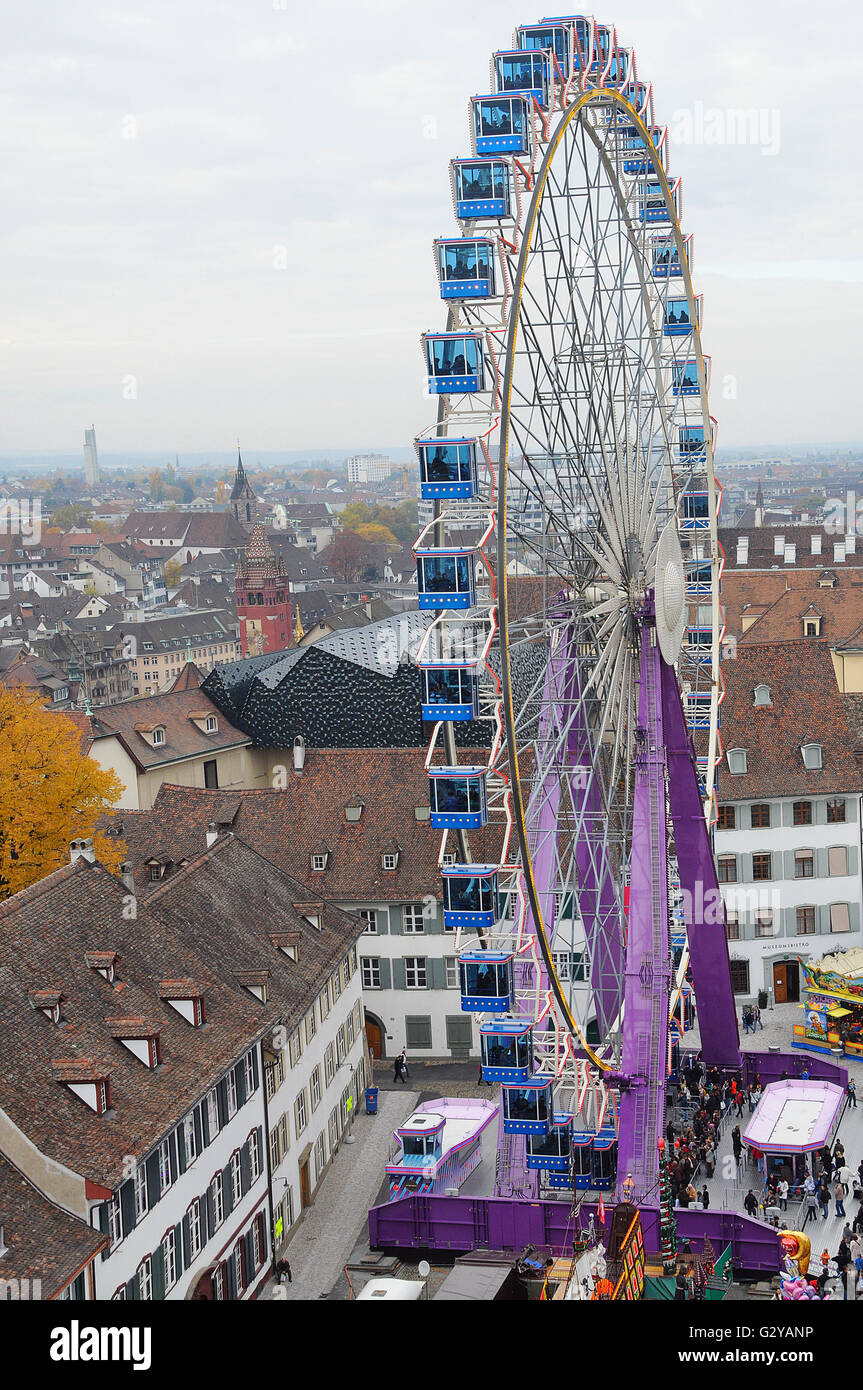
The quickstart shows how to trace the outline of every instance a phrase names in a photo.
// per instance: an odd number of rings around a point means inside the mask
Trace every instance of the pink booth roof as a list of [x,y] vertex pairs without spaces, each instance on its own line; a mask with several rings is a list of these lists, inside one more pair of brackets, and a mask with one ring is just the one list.
[[815,1080],[786,1080],[767,1085],[742,1137],[745,1143],[766,1153],[802,1153],[817,1150],[827,1143],[844,1097],[843,1089],[831,1083]]

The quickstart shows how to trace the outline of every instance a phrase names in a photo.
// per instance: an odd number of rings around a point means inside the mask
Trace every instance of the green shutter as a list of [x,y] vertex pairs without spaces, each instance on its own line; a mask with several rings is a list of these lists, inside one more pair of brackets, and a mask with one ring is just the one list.
[[379,958],[380,980],[381,989],[389,989],[392,987],[391,966],[390,960],[385,958]]
[[398,990],[404,990],[405,986],[405,968],[403,958],[392,958],[392,988]]

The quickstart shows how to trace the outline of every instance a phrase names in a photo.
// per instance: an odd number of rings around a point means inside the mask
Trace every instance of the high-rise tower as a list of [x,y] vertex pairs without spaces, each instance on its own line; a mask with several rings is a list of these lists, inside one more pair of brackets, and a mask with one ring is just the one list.
[[276,559],[264,527],[259,524],[254,524],[244,553],[239,560],[236,579],[237,608],[240,627],[242,657],[255,656],[285,649],[292,640],[293,632],[290,599],[290,584],[281,559]]
[[84,459],[85,481],[88,486],[94,486],[100,481],[100,473],[95,432],[95,425],[84,431]]

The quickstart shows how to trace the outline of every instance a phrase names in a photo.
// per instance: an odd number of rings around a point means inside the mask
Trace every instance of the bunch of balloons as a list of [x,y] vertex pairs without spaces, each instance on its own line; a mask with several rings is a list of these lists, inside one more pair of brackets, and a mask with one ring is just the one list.
[[783,1278],[780,1293],[781,1299],[787,1301],[813,1300],[820,1301],[821,1297],[816,1287],[800,1275],[795,1278]]

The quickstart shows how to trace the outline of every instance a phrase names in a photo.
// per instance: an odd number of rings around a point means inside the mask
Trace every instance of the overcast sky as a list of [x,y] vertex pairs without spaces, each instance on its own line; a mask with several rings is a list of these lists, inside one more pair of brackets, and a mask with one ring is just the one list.
[[[423,396],[419,333],[444,323],[429,246],[434,236],[454,231],[447,167],[450,156],[468,153],[468,95],[488,90],[488,55],[511,44],[512,28],[543,13],[501,0],[227,0],[155,0],[126,4],[41,0],[17,8],[0,25],[0,243],[2,247],[0,451],[75,451],[92,420],[102,451],[227,449],[239,437],[248,451],[407,444],[433,417],[434,405]],[[675,5],[623,0],[611,20],[655,86],[657,118],[685,140],[672,147],[671,172],[683,174],[683,229],[695,234],[695,288],[705,293],[703,345],[713,359],[712,413],[720,419],[720,445],[859,439],[863,202],[860,140],[863,93],[863,21],[857,4],[814,5],[795,0],[682,0]],[[730,108],[760,112],[757,143],[713,143]]]

